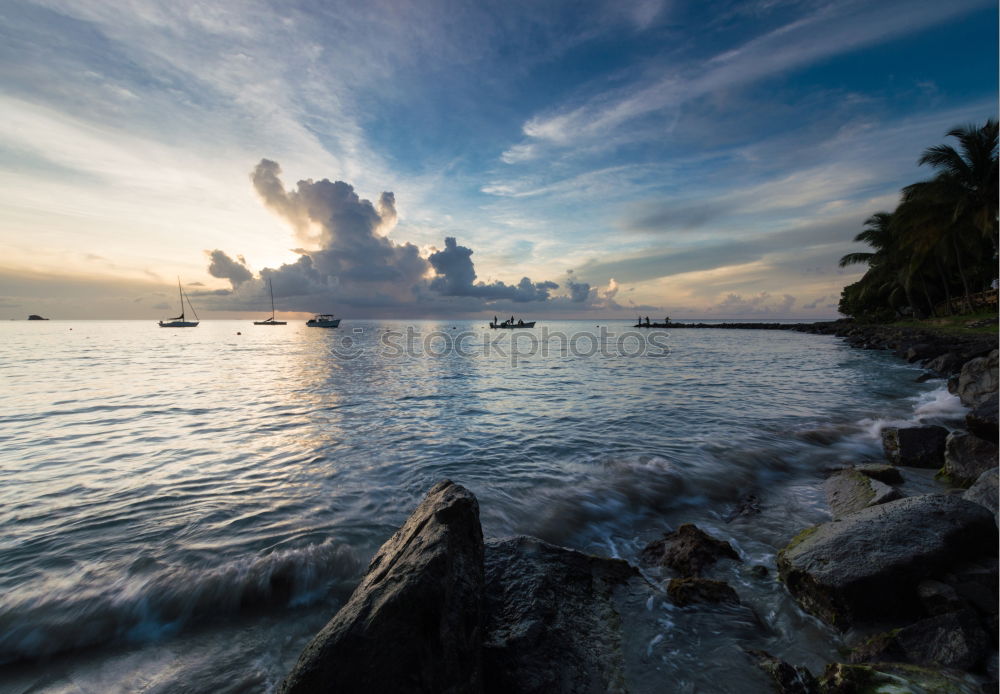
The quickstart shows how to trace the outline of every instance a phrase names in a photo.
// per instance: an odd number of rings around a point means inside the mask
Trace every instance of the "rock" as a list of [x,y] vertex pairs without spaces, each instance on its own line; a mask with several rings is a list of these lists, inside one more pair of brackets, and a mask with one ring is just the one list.
[[686,523],[673,532],[667,533],[661,539],[650,543],[641,551],[640,558],[647,565],[662,565],[670,567],[684,577],[696,576],[721,558],[728,558],[740,561],[739,556],[728,542],[714,538],[692,524]]
[[591,556],[545,543],[534,538],[518,537],[487,542],[485,557],[486,596],[485,607],[487,617],[483,656],[485,692],[499,694],[520,693],[625,692],[621,616],[614,599],[617,589],[639,575],[626,561]]
[[899,491],[873,478],[851,468],[837,473],[826,480],[824,484],[824,491],[833,516],[836,519],[867,507],[884,503],[903,497]]
[[468,490],[447,480],[434,486],[406,522],[375,554],[364,577],[344,606],[307,646],[280,689],[285,694],[324,692],[448,692],[456,694],[482,691],[482,649],[483,543],[477,499]]
[[988,441],[996,442],[1000,433],[998,426],[998,410],[1000,401],[995,397],[986,399],[966,414],[966,424],[969,431],[973,434]]
[[998,495],[1000,495],[1000,484],[998,484],[998,473],[1000,469],[996,467],[983,472],[972,486],[963,494],[963,498],[979,504],[992,511],[996,520],[1000,525],[1000,514],[998,514]]
[[836,663],[828,665],[820,681],[821,691],[825,694],[862,694],[870,692],[884,692],[940,694],[981,694],[982,690],[975,678],[962,672],[922,667],[915,665],[896,663],[849,664]]
[[942,580],[954,589],[958,596],[972,605],[984,615],[996,615],[1000,606],[998,602],[997,586],[1000,575],[998,571],[998,562],[996,557],[981,557],[974,560],[957,565],[949,573],[944,576]]
[[898,484],[903,482],[903,478],[898,468],[892,465],[877,463],[858,465],[854,469],[862,474],[873,478],[886,484]]
[[758,667],[762,669],[771,679],[778,694],[818,694],[818,681],[806,667],[795,667],[781,660],[762,650],[744,649]]
[[971,486],[983,472],[998,466],[998,449],[996,444],[965,432],[955,431],[947,437],[943,468],[940,473],[959,486]]
[[974,407],[994,396],[995,399],[998,388],[998,350],[995,349],[986,356],[973,359],[965,363],[961,371],[957,387],[957,394],[965,405]]
[[907,361],[911,363],[935,357],[940,353],[940,347],[932,344],[925,343],[922,343],[911,346],[905,350],[903,356]]
[[917,664],[932,664],[937,666],[965,670],[975,670],[983,663],[990,649],[989,638],[972,613],[967,610],[938,615],[919,621],[900,630],[896,640],[907,661]]
[[967,604],[960,598],[954,588],[945,583],[927,578],[917,584],[917,592],[923,608],[929,615],[934,616],[960,610]]
[[916,377],[915,382],[918,383],[923,383],[932,380],[937,379],[942,377],[934,373],[929,372],[925,372]]
[[946,378],[954,374],[959,373],[964,362],[963,356],[954,352],[947,352],[930,360],[924,367],[942,377]]
[[887,428],[882,431],[883,449],[888,460],[895,465],[929,468],[937,468],[942,465],[948,430],[939,425],[899,428]]
[[960,610],[929,617],[899,629],[873,636],[850,652],[849,659],[850,663],[899,661],[923,665],[969,670],[977,669],[984,661],[990,649],[989,638],[970,610]]
[[977,556],[996,552],[997,528],[992,515],[982,506],[956,496],[926,495],[906,498],[863,509],[836,521],[825,523],[802,532],[777,555],[779,575],[791,593],[807,611],[840,628],[883,618],[912,616],[920,612],[916,586],[920,580],[938,575],[954,564]]
[[739,604],[739,598],[734,589],[725,582],[695,577],[675,578],[670,580],[667,589],[668,595],[672,602],[679,606],[685,606],[697,603],[722,603]]
[[767,578],[769,574],[769,570],[767,566],[760,564],[758,564],[751,567],[750,571],[751,576],[757,579],[763,579]]

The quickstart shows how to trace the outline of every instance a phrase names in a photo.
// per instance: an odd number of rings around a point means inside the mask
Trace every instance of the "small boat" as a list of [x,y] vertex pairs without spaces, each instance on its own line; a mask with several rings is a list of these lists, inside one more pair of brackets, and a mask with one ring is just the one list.
[[526,322],[522,320],[514,321],[511,319],[498,323],[495,321],[490,323],[489,326],[492,329],[511,329],[530,328],[534,328],[536,322],[534,321]]
[[[178,277],[178,286],[182,311],[180,316],[163,321],[159,321],[159,326],[167,328],[175,328],[198,327],[199,321],[196,312],[189,300],[183,292]],[[184,305],[185,299],[196,320],[188,322],[185,318]]]
[[336,318],[331,314],[318,314],[306,322],[306,327],[337,328],[339,325],[342,319]]
[[268,282],[272,307],[272,313],[270,318],[260,321],[254,321],[253,325],[286,325],[287,323],[283,321],[277,321],[275,318],[275,312],[273,294],[273,290],[270,278],[268,278]]
[[28,316],[27,320],[32,321],[46,321],[50,319],[48,319],[36,314],[32,314]]

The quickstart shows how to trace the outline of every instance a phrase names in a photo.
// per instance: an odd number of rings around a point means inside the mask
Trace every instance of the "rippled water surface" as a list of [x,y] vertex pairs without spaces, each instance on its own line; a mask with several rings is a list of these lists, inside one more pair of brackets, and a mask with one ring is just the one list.
[[[827,518],[819,485],[829,468],[879,456],[878,429],[889,420],[947,421],[961,411],[939,382],[913,383],[919,371],[885,354],[852,350],[834,338],[786,332],[735,330],[658,331],[670,352],[635,356],[635,345],[617,343],[625,323],[604,325],[615,337],[602,336],[594,322],[547,322],[548,330],[590,335],[567,345],[555,336],[528,356],[530,338],[519,337],[517,364],[510,358],[513,335],[490,333],[481,322],[346,321],[339,330],[251,326],[249,322],[213,321],[189,330],[161,330],[153,322],[47,322],[0,323],[0,690],[60,692],[159,691],[268,691],[278,682],[307,640],[346,598],[370,557],[436,480],[449,477],[478,494],[486,536],[525,533],[588,552],[634,560],[644,543],[689,520],[734,543],[746,561],[720,570],[745,602],[743,608],[678,610],[657,599],[635,607],[644,626],[627,636],[638,685],[652,691],[768,691],[738,651],[740,646],[760,647],[815,668],[836,655],[837,636],[800,613],[773,577],[774,553],[802,528]],[[769,578],[753,578],[748,567],[760,563],[772,569]],[[462,334],[462,355],[446,348]]]

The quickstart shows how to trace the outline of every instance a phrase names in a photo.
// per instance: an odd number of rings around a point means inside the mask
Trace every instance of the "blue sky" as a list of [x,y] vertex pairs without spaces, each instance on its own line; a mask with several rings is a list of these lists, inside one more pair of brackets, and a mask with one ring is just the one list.
[[0,318],[47,312],[62,317],[159,317],[172,302],[171,284],[179,274],[207,316],[236,316],[260,309],[264,278],[272,279],[280,311],[333,311],[350,316],[477,316],[511,312],[533,316],[656,315],[719,317],[833,317],[840,289],[860,274],[835,264],[870,213],[894,207],[900,187],[930,174],[915,165],[922,149],[942,141],[950,127],[997,116],[997,11],[995,3],[970,0],[947,2],[460,2],[94,2],[9,0],[0,11],[0,100]]

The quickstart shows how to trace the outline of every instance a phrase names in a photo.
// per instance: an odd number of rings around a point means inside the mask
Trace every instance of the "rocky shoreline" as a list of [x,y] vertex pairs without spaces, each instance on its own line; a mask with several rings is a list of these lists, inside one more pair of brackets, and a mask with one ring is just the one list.
[[[917,330],[836,322],[769,327],[842,336],[855,347],[888,350],[927,369],[923,378],[942,378],[969,409],[965,431],[923,426],[884,429],[885,464],[861,464],[834,472],[823,484],[833,520],[799,531],[777,555],[777,577],[802,609],[842,632],[849,650],[819,676],[760,650],[745,649],[745,656],[767,674],[776,692],[838,694],[873,691],[992,692],[997,690],[998,570],[997,355],[995,338],[954,338]],[[687,523],[648,545],[639,556],[641,566],[660,567],[671,577],[662,587],[626,561],[588,555],[525,536],[484,541],[476,496],[461,486],[446,480],[435,485],[402,527],[381,547],[349,600],[309,644],[281,686],[282,694],[325,692],[628,692],[634,665],[624,645],[635,627],[623,603],[664,598],[678,607],[708,603],[746,610],[732,586],[711,577],[715,563],[742,561],[730,543]],[[941,487],[933,493],[907,496],[908,468],[935,468]],[[754,565],[749,572],[767,578],[770,567]],[[724,327],[761,328],[763,324],[734,324]]]

